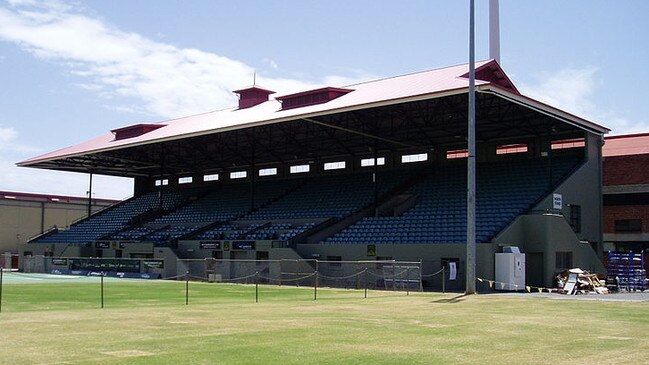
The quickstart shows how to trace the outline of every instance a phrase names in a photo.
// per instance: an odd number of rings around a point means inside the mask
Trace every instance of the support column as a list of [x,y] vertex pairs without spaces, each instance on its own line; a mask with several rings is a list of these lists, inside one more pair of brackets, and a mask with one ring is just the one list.
[[475,113],[475,73],[474,6],[474,0],[470,0],[469,49],[469,86],[468,105],[468,150],[467,173],[467,232],[466,271],[466,285],[465,294],[474,294],[476,291],[476,257],[475,210],[476,182],[475,177],[476,167],[475,128],[476,130]]
[[88,197],[87,216],[90,217],[92,213],[92,196],[93,192],[92,191],[93,174],[91,171],[89,174],[89,180]]

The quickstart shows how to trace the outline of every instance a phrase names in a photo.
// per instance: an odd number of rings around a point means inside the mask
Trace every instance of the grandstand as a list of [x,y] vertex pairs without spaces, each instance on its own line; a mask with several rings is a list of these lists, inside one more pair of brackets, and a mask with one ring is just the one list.
[[[457,262],[458,278],[450,288],[462,289],[466,238],[466,157],[468,66],[465,64],[340,87],[328,87],[272,98],[273,91],[254,86],[238,91],[239,107],[156,123],[134,125],[116,129],[87,142],[20,162],[20,166],[130,177],[135,179],[134,197],[64,229],[36,237],[29,244],[29,252],[51,252],[55,255],[165,259],[164,272],[175,273],[176,258],[260,259],[397,260],[421,261],[425,272],[434,272],[448,261]],[[550,286],[555,273],[573,265],[602,273],[601,180],[601,147],[606,128],[521,95],[496,61],[488,60],[476,64],[477,106],[477,275],[494,278],[494,254],[509,245],[519,246],[528,255],[527,276],[529,285]],[[424,283],[431,288],[440,284],[433,279]]]

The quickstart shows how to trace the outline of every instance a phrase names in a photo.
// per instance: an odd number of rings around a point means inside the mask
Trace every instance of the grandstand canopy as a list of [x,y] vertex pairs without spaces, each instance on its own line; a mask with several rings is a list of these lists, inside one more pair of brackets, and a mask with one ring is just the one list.
[[[136,124],[116,129],[86,142],[20,162],[19,166],[130,177],[148,177],[160,175],[184,175],[214,172],[235,167],[324,159],[340,156],[367,156],[373,153],[398,152],[420,152],[454,150],[466,148],[468,96],[468,64],[444,68],[334,88],[317,89],[317,94],[307,92],[248,103],[241,107],[222,110],[152,124]],[[549,136],[553,139],[583,138],[586,132],[601,134],[609,132],[606,128],[521,95],[494,59],[476,63],[477,109],[477,143],[516,143],[521,140]],[[272,91],[258,88],[270,95]]]

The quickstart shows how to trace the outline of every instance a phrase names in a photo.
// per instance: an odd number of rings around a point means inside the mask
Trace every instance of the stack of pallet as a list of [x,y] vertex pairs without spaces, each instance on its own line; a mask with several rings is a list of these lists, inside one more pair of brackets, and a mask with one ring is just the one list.
[[608,294],[608,290],[604,282],[601,281],[597,274],[592,274],[586,271],[584,271],[578,268],[574,268],[563,272],[557,276],[558,284],[558,293],[570,295],[595,293],[598,294]]

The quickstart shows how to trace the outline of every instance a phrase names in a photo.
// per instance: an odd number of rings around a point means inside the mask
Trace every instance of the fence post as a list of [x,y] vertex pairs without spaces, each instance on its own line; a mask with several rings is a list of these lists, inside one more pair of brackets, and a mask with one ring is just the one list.
[[407,296],[409,296],[409,267],[407,267],[406,270],[406,278],[405,282],[406,288]]
[[255,302],[258,303],[258,286],[259,272],[257,271],[255,275]]
[[419,259],[419,291],[422,292],[423,292],[423,276],[422,278],[423,272],[423,266],[422,259]]
[[442,292],[445,293],[445,280],[446,282],[445,267],[446,267],[445,264],[443,264],[442,269]]
[[317,290],[319,278],[319,260],[316,259],[315,262],[315,271],[314,290],[314,301],[317,300]]
[[364,271],[364,283],[365,281],[364,290],[364,297],[366,300],[367,296],[367,292],[369,283],[368,282],[367,277],[368,271],[367,266]]
[[316,270],[315,274],[314,287],[314,301],[317,300],[317,289],[318,285],[319,275],[318,271]]
[[101,272],[100,279],[100,295],[101,307],[103,310],[104,306],[104,272]]
[[185,285],[185,304],[188,305],[189,293],[189,289],[188,291],[189,285],[189,271],[186,271],[185,276]]
[[[358,273],[356,277],[356,288],[357,290],[360,289],[361,274],[362,273],[358,272],[358,266],[353,269]],[[358,263],[356,264],[358,265]]]

